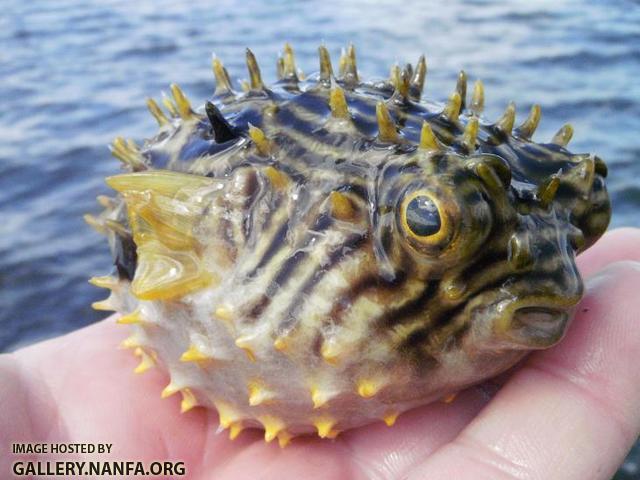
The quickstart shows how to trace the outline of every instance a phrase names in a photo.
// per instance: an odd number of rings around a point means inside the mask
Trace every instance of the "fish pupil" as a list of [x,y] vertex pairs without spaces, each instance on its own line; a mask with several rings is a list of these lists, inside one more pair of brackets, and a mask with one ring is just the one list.
[[437,208],[433,201],[427,196],[422,195],[416,197],[409,202],[406,214],[407,224],[414,234],[418,236],[425,237],[437,234],[441,227],[441,219]]

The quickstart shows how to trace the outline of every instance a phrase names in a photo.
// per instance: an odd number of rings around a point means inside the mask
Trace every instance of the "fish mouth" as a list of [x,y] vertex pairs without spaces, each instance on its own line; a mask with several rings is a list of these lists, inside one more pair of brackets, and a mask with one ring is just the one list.
[[559,308],[551,306],[524,306],[518,308],[513,312],[509,326],[503,333],[518,347],[530,349],[542,349],[551,347],[560,341],[566,332],[570,316],[569,311]]

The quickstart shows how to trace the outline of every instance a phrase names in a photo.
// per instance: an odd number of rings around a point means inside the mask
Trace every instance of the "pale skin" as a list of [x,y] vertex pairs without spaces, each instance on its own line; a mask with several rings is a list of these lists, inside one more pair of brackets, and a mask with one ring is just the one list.
[[179,414],[179,394],[163,400],[158,395],[167,382],[166,374],[156,367],[141,375],[131,373],[138,360],[128,351],[116,348],[128,332],[111,318],[69,334],[0,357],[0,476],[8,476],[12,463],[25,457],[9,454],[11,442],[100,442],[113,444],[111,455],[85,456],[84,460],[170,460],[186,462],[187,478],[224,480],[229,479],[467,479],[610,479],[640,432],[640,289],[640,230],[624,229],[610,232],[577,260],[588,286],[564,341],[551,349],[532,354],[518,369],[491,384],[462,391],[452,403],[435,403],[402,415],[392,429],[380,423],[343,433],[334,441],[310,437],[298,438],[282,450],[275,441],[266,445],[259,430],[245,430],[234,442],[218,429],[217,413],[199,408]]

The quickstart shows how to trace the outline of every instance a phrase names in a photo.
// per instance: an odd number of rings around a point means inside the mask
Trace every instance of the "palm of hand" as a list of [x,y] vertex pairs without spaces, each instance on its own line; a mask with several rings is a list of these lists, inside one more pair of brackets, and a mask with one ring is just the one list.
[[[344,433],[334,441],[300,437],[284,450],[263,441],[261,431],[246,430],[233,443],[218,429],[217,413],[196,408],[180,416],[178,395],[162,401],[159,395],[168,378],[155,368],[141,377],[130,373],[137,360],[128,352],[114,348],[127,334],[111,319],[53,340],[24,349],[0,361],[0,380],[11,388],[0,394],[3,418],[0,422],[0,444],[6,449],[13,441],[113,443],[111,456],[92,456],[90,460],[184,461],[188,478],[242,479],[247,478],[307,479],[488,478],[609,478],[640,431],[640,375],[629,360],[640,356],[640,331],[634,323],[637,317],[637,286],[640,282],[640,267],[632,261],[606,266],[618,260],[640,260],[640,231],[627,230],[611,233],[578,261],[589,287],[567,337],[557,347],[531,355],[493,396],[488,388],[476,387],[462,392],[451,404],[435,403],[402,415],[392,429],[382,422]],[[2,472],[10,469],[0,461]]]

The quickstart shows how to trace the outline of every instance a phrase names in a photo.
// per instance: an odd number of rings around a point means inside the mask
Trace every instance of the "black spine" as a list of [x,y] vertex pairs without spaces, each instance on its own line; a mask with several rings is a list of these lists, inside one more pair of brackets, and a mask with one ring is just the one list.
[[208,118],[212,126],[214,136],[217,143],[223,143],[234,139],[238,137],[238,135],[224,117],[218,108],[212,102],[206,102],[205,109]]

